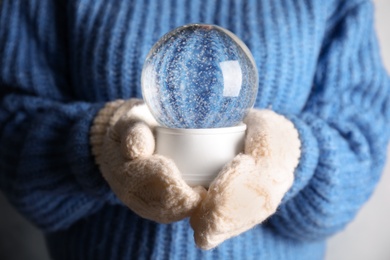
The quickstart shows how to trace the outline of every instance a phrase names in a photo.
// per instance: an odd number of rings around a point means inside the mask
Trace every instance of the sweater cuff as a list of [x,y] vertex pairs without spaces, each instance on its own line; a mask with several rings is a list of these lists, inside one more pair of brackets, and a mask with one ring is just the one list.
[[109,201],[116,200],[115,196],[102,176],[95,161],[90,144],[90,130],[95,117],[105,104],[103,103],[99,103],[97,104],[93,104],[82,110],[83,115],[79,117],[83,119],[81,120],[74,124],[70,132],[68,147],[67,151],[69,151],[69,162],[72,174],[74,175],[77,181],[87,193],[93,196],[101,198]]

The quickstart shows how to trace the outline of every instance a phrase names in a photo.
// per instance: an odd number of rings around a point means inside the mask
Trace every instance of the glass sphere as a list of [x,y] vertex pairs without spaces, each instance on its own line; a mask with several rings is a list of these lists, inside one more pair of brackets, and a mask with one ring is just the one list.
[[256,66],[253,57],[246,45],[231,32],[215,25],[197,24],[190,24],[178,28],[164,35],[153,47],[147,56],[143,67],[141,80],[143,97],[153,115],[160,124],[172,128],[214,128],[234,126],[240,123],[254,103],[257,95],[258,77]]

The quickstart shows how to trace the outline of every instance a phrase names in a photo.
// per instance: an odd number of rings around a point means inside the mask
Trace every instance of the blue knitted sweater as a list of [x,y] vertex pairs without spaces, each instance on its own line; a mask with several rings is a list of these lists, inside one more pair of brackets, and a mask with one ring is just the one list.
[[[194,0],[126,0],[120,1],[106,0],[2,0],[0,13],[0,188],[17,209],[45,232],[52,259],[243,259],[321,259],[324,255],[325,239],[346,226],[369,197],[378,181],[384,163],[390,117],[390,82],[381,62],[373,26],[373,7],[371,2],[364,0],[214,0],[210,1]],[[256,103],[257,108],[270,108],[292,120],[299,132],[302,144],[302,154],[299,165],[295,172],[295,182],[276,213],[264,223],[228,241],[211,251],[201,251],[195,247],[192,233],[187,220],[167,225],[162,225],[140,218],[117,200],[102,177],[92,157],[89,142],[89,131],[93,118],[105,102],[121,98],[140,97],[140,75],[144,59],[150,48],[163,34],[180,25],[197,22],[216,24],[231,30],[248,45],[254,56],[259,72],[259,90]]]

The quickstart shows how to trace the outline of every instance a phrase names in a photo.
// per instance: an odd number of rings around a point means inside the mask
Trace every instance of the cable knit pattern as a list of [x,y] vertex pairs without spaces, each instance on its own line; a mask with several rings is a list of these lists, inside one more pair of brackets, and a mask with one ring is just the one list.
[[[166,0],[162,1],[108,0],[2,0],[0,11],[0,187],[14,206],[34,223],[46,232],[53,259],[184,259],[232,259],[322,259],[325,238],[344,228],[371,194],[379,178],[385,159],[386,146],[389,138],[390,104],[389,98],[390,82],[381,62],[373,26],[373,4],[367,0],[310,0]],[[89,141],[89,132],[93,119],[107,101],[141,96],[140,78],[143,62],[150,48],[163,34],[180,25],[197,22],[216,24],[231,30],[248,45],[257,63],[259,74],[259,90],[255,107],[271,109],[289,118],[300,134],[302,155],[295,173],[295,182],[275,214],[264,223],[239,236],[225,242],[212,251],[201,251],[193,244],[193,235],[187,220],[167,225],[160,225],[138,217],[120,203],[111,192],[94,162]]]

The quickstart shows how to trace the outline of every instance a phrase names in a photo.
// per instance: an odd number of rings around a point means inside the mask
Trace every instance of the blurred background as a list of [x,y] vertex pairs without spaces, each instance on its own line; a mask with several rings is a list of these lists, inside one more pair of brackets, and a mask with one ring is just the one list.
[[[389,159],[382,178],[374,194],[355,219],[345,230],[334,237],[329,242],[326,260],[352,259],[357,260],[390,260],[390,247],[389,243],[390,239],[390,147],[389,149]],[[10,206],[2,194],[0,192],[0,260],[49,260],[42,234],[33,226],[29,223]],[[376,7],[376,25],[382,52],[383,59],[386,67],[390,72],[390,0],[374,0]]]

